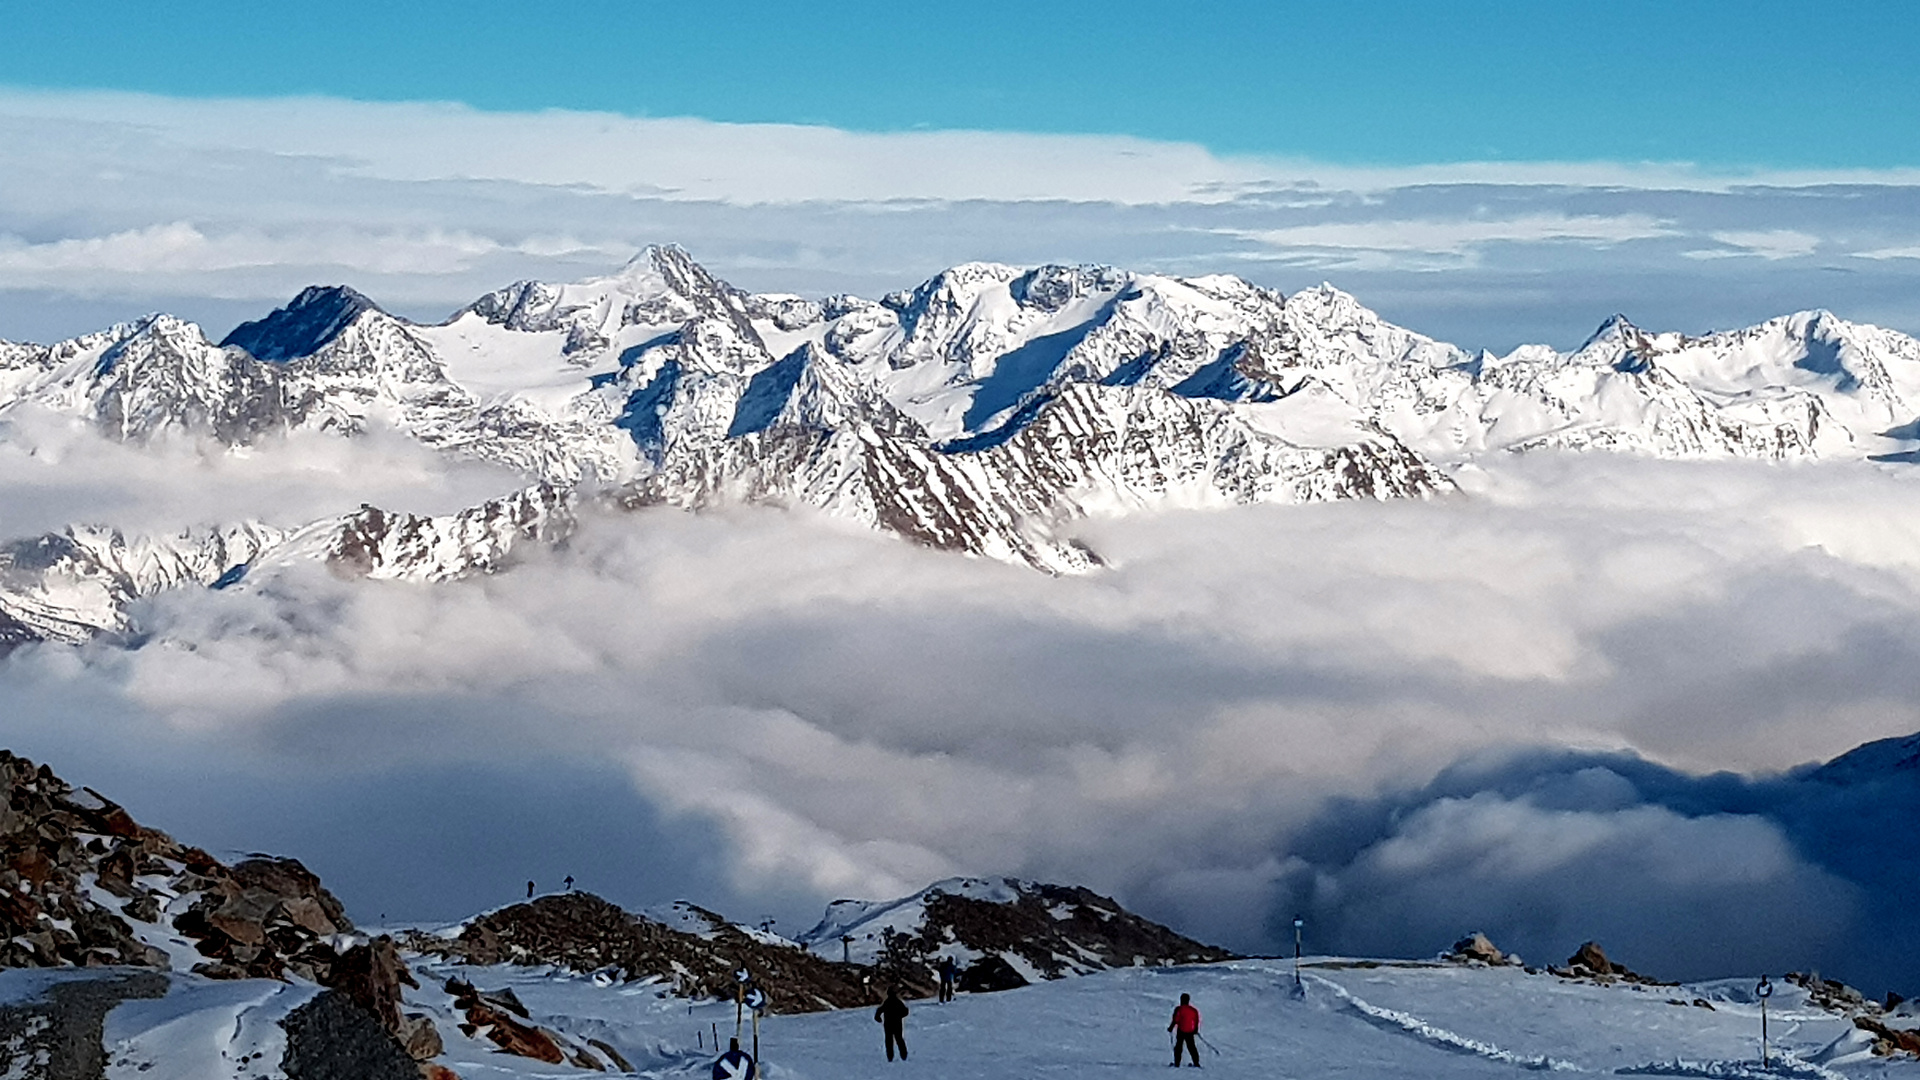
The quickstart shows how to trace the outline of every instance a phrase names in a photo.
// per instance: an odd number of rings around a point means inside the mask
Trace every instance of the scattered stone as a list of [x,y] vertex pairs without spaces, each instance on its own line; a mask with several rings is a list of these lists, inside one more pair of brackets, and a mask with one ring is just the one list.
[[1802,987],[1808,992],[1810,1003],[1817,1007],[1846,1015],[1864,1012],[1880,1012],[1879,1002],[1869,1002],[1860,991],[1837,981],[1824,979],[1816,973],[1789,972],[1784,978],[1788,983]]
[[1875,1036],[1873,1053],[1878,1056],[1887,1056],[1897,1053],[1906,1053],[1920,1056],[1920,1030],[1910,1030],[1894,1029],[1879,1021],[1866,1016],[1854,1016],[1853,1021],[1855,1026]]
[[468,1018],[460,1026],[462,1033],[471,1038],[483,1037],[493,1042],[501,1051],[558,1065],[568,1059],[556,1037],[545,1030],[516,1019],[514,1011],[500,1005],[501,993],[482,993],[468,983],[451,979],[445,988],[454,998],[454,1005]]

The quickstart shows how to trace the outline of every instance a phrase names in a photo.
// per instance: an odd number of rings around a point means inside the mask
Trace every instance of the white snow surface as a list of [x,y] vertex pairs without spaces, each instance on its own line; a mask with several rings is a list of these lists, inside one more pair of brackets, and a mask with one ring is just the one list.
[[[1743,1077],[1920,1077],[1920,1062],[1831,1054],[1851,1047],[1849,1020],[1808,1007],[1802,992],[1787,986],[1770,1002],[1771,1069],[1761,1071],[1757,1005],[1726,990],[1752,981],[1677,987],[1598,986],[1519,971],[1383,961],[1374,966],[1310,957],[1303,971],[1304,997],[1294,996],[1290,961],[1254,960],[1192,967],[1120,969],[993,994],[961,995],[954,1003],[909,1002],[907,1064],[888,1064],[870,1008],[764,1018],[759,1031],[768,1080],[843,1080],[916,1074],[955,1080],[1045,1076],[1081,1078],[1155,1075],[1169,1060],[1168,1020],[1180,993],[1191,993],[1203,1016],[1203,1065],[1213,1076],[1396,1078],[1511,1077],[1541,1071],[1587,1074]],[[584,1071],[510,1058],[458,1033],[441,982],[454,973],[488,990],[511,986],[535,1022],[579,1041],[593,1037],[615,1046],[644,1077],[706,1077],[714,1056],[711,1035],[733,1035],[732,1002],[687,1003],[650,984],[603,986],[592,978],[538,969],[422,966],[420,991],[408,991],[406,1008],[431,1014],[448,1042],[443,1062],[467,1080],[584,1075]],[[1711,1010],[1690,1004],[1695,997],[1712,1000]]]
[[[870,1008],[764,1017],[759,1030],[767,1080],[857,1080],[907,1074],[979,1080],[1014,1076],[1105,1077],[1152,1075],[1169,1059],[1168,1019],[1180,993],[1190,993],[1203,1016],[1203,1065],[1214,1077],[1507,1078],[1535,1072],[1713,1077],[1920,1078],[1920,1060],[1875,1058],[1849,1019],[1811,1007],[1803,990],[1783,983],[1769,1003],[1770,1066],[1760,1068],[1759,1009],[1749,977],[1670,987],[1568,981],[1515,968],[1307,957],[1297,992],[1291,960],[1250,960],[1198,966],[1118,969],[991,994],[961,995],[952,1004],[910,1001],[908,1063],[888,1065]],[[472,967],[439,961],[416,961],[419,988],[406,990],[403,1008],[431,1016],[447,1047],[439,1061],[467,1080],[510,1080],[591,1075],[573,1065],[555,1066],[498,1052],[488,1040],[463,1037],[444,982],[454,975],[486,990],[512,989],[538,1024],[578,1046],[596,1040],[618,1049],[641,1077],[707,1077],[715,1046],[735,1032],[733,1002],[688,1002],[654,981],[624,984],[544,967]],[[105,1019],[109,1078],[282,1078],[283,1017],[318,992],[312,985],[256,980],[221,982],[176,973],[166,998],[122,1002]],[[59,982],[93,976],[86,971],[0,971],[0,1004],[34,1001]],[[1897,1027],[1912,1022],[1911,1013],[1887,1018]]]

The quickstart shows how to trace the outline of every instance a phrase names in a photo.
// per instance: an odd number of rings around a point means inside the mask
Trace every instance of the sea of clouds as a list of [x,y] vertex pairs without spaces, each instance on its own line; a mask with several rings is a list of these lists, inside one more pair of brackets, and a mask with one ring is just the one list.
[[[1188,512],[1083,523],[1110,569],[1070,579],[923,549],[839,521],[769,509],[587,513],[575,538],[500,575],[437,586],[341,580],[317,566],[254,576],[236,590],[171,592],[142,606],[140,648],[29,647],[0,662],[0,736],[194,843],[298,853],[366,920],[457,918],[567,876],[629,904],[685,897],[794,931],[834,896],[896,896],[949,873],[1012,874],[1088,883],[1196,935],[1252,951],[1282,948],[1298,913],[1314,949],[1424,955],[1477,928],[1535,960],[1557,960],[1592,935],[1632,965],[1672,977],[1809,966],[1886,987],[1920,966],[1912,785],[1839,787],[1782,770],[1920,727],[1920,483],[1903,466],[1671,463],[1600,456],[1511,458],[1461,472],[1461,493],[1432,501]],[[0,338],[52,340],[160,308],[205,321],[214,335],[317,281],[351,283],[398,313],[429,320],[519,277],[567,280],[610,270],[646,242],[678,242],[736,284],[767,291],[884,293],[964,260],[1107,262],[1179,273],[1233,272],[1286,290],[1331,279],[1399,323],[1467,346],[1572,345],[1615,309],[1651,327],[1703,331],[1812,307],[1920,330],[1920,180],[1903,173],[1715,175],[1682,165],[1596,164],[1360,169],[1217,156],[1197,147],[1118,138],[826,129],[324,100],[220,101],[0,91]],[[0,429],[0,539],[91,521],[151,533],[254,517],[289,526],[359,506],[442,513],[516,485],[493,468],[448,462],[399,437],[302,436],[237,453],[180,439],[124,447],[52,417],[13,412]]]
[[[31,647],[0,663],[7,743],[125,801],[137,815],[211,847],[295,851],[337,887],[360,918],[455,918],[566,874],[629,904],[689,898],[800,930],[829,898],[898,896],[948,874],[1006,874],[1089,883],[1201,937],[1253,951],[1278,949],[1301,913],[1320,949],[1424,955],[1477,928],[1535,960],[1557,960],[1589,936],[1655,974],[1700,976],[1798,965],[1889,984],[1920,954],[1910,895],[1920,876],[1897,823],[1915,804],[1907,788],[1808,805],[1804,781],[1772,774],[1920,727],[1920,479],[1902,466],[1663,462],[1592,455],[1511,459],[1461,473],[1462,492],[1430,501],[1265,507],[1089,521],[1082,532],[1112,568],[1071,578],[921,548],[844,522],[780,510],[588,512],[573,540],[495,576],[431,586],[340,579],[317,565],[251,576],[241,589],[169,592],[139,611],[148,639],[138,649]],[[179,441],[135,451],[47,421],[9,426],[0,455],[0,506],[33,505],[36,522],[127,519],[157,530],[232,517],[242,496],[292,488],[259,512],[280,523],[353,508],[357,490],[382,490],[416,506],[461,500],[488,477],[382,439],[270,442],[238,456]]]

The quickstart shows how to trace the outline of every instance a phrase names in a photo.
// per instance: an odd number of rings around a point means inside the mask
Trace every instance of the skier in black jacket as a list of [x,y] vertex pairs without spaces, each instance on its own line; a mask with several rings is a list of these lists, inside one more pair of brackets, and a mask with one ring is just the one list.
[[874,1019],[883,1024],[887,1058],[890,1062],[894,1060],[896,1044],[898,1047],[900,1060],[907,1060],[908,1053],[904,1038],[904,1020],[910,1011],[900,996],[897,988],[891,988],[884,1002],[875,1010]]

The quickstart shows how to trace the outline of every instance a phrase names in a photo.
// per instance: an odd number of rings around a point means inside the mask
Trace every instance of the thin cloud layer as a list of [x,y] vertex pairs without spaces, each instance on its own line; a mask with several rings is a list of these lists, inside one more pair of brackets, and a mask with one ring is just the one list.
[[[1305,906],[1328,935],[1354,951],[1426,952],[1479,925],[1541,958],[1592,933],[1662,973],[1705,974],[1780,960],[1783,925],[1804,963],[1844,973],[1869,935],[1892,926],[1882,899],[1912,881],[1868,880],[1757,804],[1682,804],[1583,779],[1584,800],[1499,783],[1424,789],[1450,762],[1540,744],[1631,751],[1685,769],[1775,770],[1920,727],[1920,491],[1902,470],[1539,457],[1464,476],[1466,493],[1430,502],[1251,508],[1088,523],[1086,536],[1114,568],[1075,580],[920,549],[841,523],[771,510],[590,514],[573,542],[494,577],[435,586],[341,580],[316,567],[252,576],[240,589],[167,593],[140,613],[153,638],[136,651],[31,647],[0,665],[12,744],[123,798],[142,816],[212,845],[293,844],[362,911],[449,918],[504,899],[525,878],[571,873],[635,904],[694,895],[802,922],[830,897],[898,895],[948,873],[1014,873],[1106,888],[1193,933],[1252,950],[1277,946],[1274,922]],[[466,836],[507,777],[543,805],[579,806],[579,790],[606,792],[609,766],[627,781],[604,815],[490,817],[487,843],[425,886],[433,821]],[[115,460],[72,452],[68,479],[139,507],[145,476],[114,479]],[[1740,897],[1757,888],[1781,899],[1772,921],[1739,921]],[[168,498],[216,513],[211,495],[184,484]],[[1719,946],[1690,950],[1686,931],[1711,927]],[[413,822],[399,844],[380,817]],[[555,866],[561,848],[595,866]]]
[[1919,331],[1920,178],[1910,172],[1724,174],[1680,165],[1613,163],[1457,165],[1374,169],[1215,155],[1198,146],[1111,137],[962,132],[850,133],[833,129],[559,112],[492,114],[450,104],[373,104],[324,99],[198,101],[128,94],[0,92],[0,134],[11,150],[0,164],[0,338],[48,340],[161,308],[211,322],[215,334],[316,282],[348,282],[406,316],[436,320],[484,292],[518,279],[570,280],[607,271],[647,243],[677,241],[734,282],[754,290],[879,295],[966,260],[1099,262],[1186,274],[1229,272],[1290,291],[1330,278],[1401,324],[1470,347],[1508,348],[1532,340],[1571,348],[1607,315],[1623,310],[1645,325],[1700,333],[1821,305],[1854,319]]

